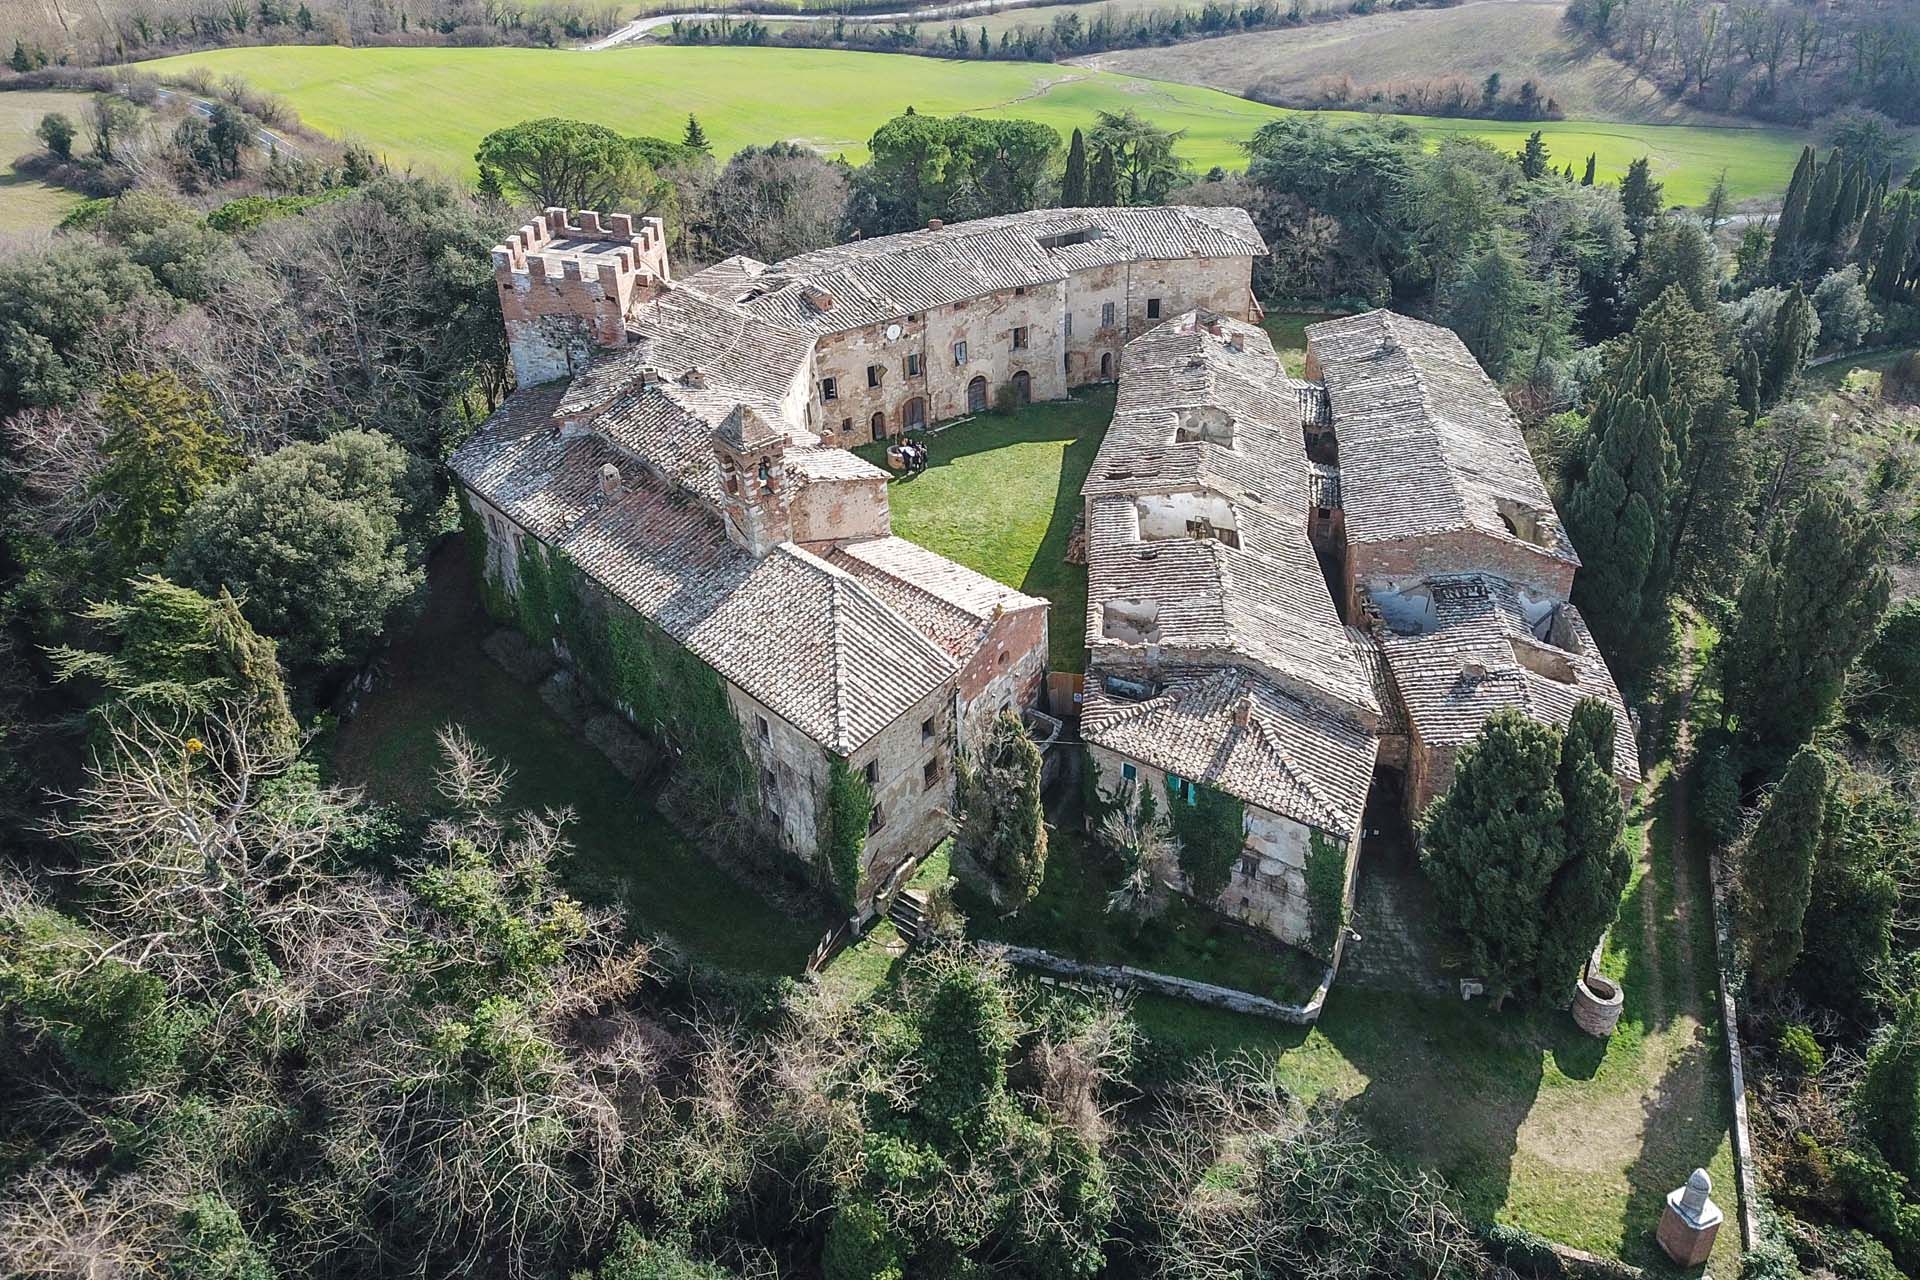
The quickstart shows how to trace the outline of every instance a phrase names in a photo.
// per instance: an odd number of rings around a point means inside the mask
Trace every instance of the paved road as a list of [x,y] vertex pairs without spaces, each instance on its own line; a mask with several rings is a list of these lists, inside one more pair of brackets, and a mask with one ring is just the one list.
[[821,11],[768,14],[739,11],[721,12],[717,11],[657,13],[636,19],[603,38],[578,47],[585,52],[601,51],[644,38],[650,32],[678,20],[711,21],[724,17],[742,20],[751,18],[776,22],[820,23],[843,20],[849,23],[867,24],[935,20],[1055,3],[1059,0],[964,0],[960,2],[897,12],[850,14]]
[[[284,136],[264,127],[259,127],[256,132],[256,142],[263,149],[276,149],[285,154],[300,155],[300,147]],[[178,98],[186,102],[190,110],[204,119],[210,119],[213,112],[213,104],[204,99],[169,89],[158,89],[158,96],[164,99]]]

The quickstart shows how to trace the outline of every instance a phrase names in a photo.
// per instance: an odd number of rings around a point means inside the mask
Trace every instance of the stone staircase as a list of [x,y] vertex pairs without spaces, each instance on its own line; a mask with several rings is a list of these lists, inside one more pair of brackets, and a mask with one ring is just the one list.
[[911,946],[925,932],[927,897],[922,891],[909,889],[897,894],[888,912],[888,916],[903,940]]

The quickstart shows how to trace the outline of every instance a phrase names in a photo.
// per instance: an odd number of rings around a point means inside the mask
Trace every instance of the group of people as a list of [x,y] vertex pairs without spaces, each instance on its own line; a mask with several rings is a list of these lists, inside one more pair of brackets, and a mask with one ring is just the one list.
[[890,447],[890,453],[899,461],[899,468],[908,474],[917,474],[927,469],[929,456],[926,444],[910,439],[904,439]]

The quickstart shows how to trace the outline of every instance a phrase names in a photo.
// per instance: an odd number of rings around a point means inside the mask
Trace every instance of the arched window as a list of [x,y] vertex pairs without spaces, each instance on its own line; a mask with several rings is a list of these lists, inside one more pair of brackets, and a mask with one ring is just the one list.
[[1102,352],[1100,360],[1100,380],[1110,380],[1112,376],[1112,356],[1110,352]]
[[771,478],[771,466],[769,457],[761,457],[757,472],[760,482],[764,485],[770,484]]

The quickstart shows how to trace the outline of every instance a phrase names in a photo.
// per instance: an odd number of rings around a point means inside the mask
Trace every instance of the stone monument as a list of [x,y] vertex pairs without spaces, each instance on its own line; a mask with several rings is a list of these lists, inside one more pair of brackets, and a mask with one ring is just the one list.
[[1705,1169],[1695,1169],[1684,1186],[1669,1193],[1657,1233],[1658,1242],[1673,1261],[1684,1268],[1702,1265],[1710,1256],[1723,1216],[1721,1209],[1709,1197],[1712,1181]]

